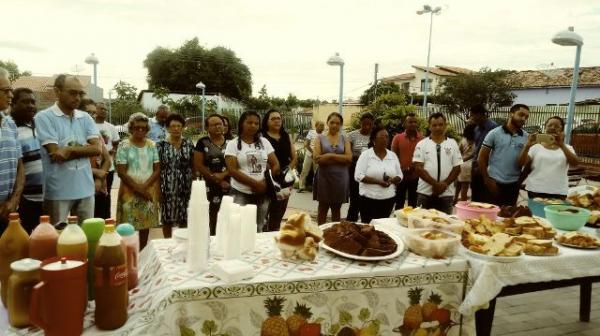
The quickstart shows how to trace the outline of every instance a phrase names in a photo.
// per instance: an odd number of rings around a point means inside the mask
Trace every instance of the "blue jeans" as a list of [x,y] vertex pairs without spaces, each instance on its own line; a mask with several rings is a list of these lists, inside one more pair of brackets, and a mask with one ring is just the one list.
[[232,188],[230,194],[233,198],[234,203],[241,205],[253,204],[257,206],[257,232],[262,232],[265,224],[265,221],[269,206],[270,200],[266,195],[262,195],[248,194],[244,193]]

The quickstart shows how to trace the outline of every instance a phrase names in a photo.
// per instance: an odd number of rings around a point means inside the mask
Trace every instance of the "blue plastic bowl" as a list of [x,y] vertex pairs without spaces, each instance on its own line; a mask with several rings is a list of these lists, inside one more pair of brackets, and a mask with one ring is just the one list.
[[544,208],[546,217],[555,228],[558,229],[568,231],[574,231],[579,229],[585,225],[588,220],[590,215],[590,211],[586,209],[567,205],[549,205]]
[[[528,201],[528,206],[534,216],[545,218],[546,216],[544,209],[548,204],[536,201],[535,199],[529,198]],[[561,203],[564,204],[568,204],[565,202]],[[554,205],[556,204],[551,204]]]

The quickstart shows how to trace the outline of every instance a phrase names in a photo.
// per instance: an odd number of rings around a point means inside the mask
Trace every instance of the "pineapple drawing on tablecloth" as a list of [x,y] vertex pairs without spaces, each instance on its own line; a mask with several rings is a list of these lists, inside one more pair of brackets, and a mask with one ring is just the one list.
[[268,318],[264,320],[261,326],[261,336],[289,336],[288,326],[285,319],[281,315],[285,298],[281,297],[274,296],[273,298],[266,298],[264,301],[264,305],[267,311]]
[[392,330],[405,336],[446,336],[450,328],[457,324],[451,318],[451,311],[446,307],[440,307],[442,300],[441,295],[431,292],[426,302],[421,305],[421,301],[423,289],[418,287],[409,289],[408,294],[410,305],[404,312],[402,325]]

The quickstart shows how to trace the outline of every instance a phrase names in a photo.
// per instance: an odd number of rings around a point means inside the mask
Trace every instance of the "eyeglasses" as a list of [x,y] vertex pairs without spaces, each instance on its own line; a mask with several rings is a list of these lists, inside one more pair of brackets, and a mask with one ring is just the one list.
[[148,127],[138,126],[140,127],[132,127],[131,129],[134,131],[142,132],[146,132],[148,131]]
[[0,88],[0,91],[4,93],[4,94],[8,94],[13,92],[13,88],[11,87],[3,87],[5,88]]

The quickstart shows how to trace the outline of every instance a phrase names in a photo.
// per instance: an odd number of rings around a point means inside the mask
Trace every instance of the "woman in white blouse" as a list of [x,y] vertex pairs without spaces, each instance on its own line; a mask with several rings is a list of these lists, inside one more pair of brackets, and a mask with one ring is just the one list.
[[519,157],[519,166],[524,166],[531,165],[531,171],[526,180],[526,188],[529,198],[541,197],[565,199],[568,191],[568,172],[569,166],[574,166],[578,165],[578,159],[574,151],[573,147],[564,143],[564,123],[563,119],[557,116],[553,116],[546,121],[545,126],[545,130],[547,134],[553,135],[554,141],[537,143],[537,134],[531,134]]
[[362,153],[357,162],[354,177],[359,184],[360,206],[360,215],[362,222],[367,223],[376,218],[386,218],[390,216],[395,203],[395,194],[396,184],[400,183],[403,176],[397,155],[393,152],[387,149],[389,142],[389,135],[386,129],[381,126],[376,126],[371,133],[370,140],[372,147]]

